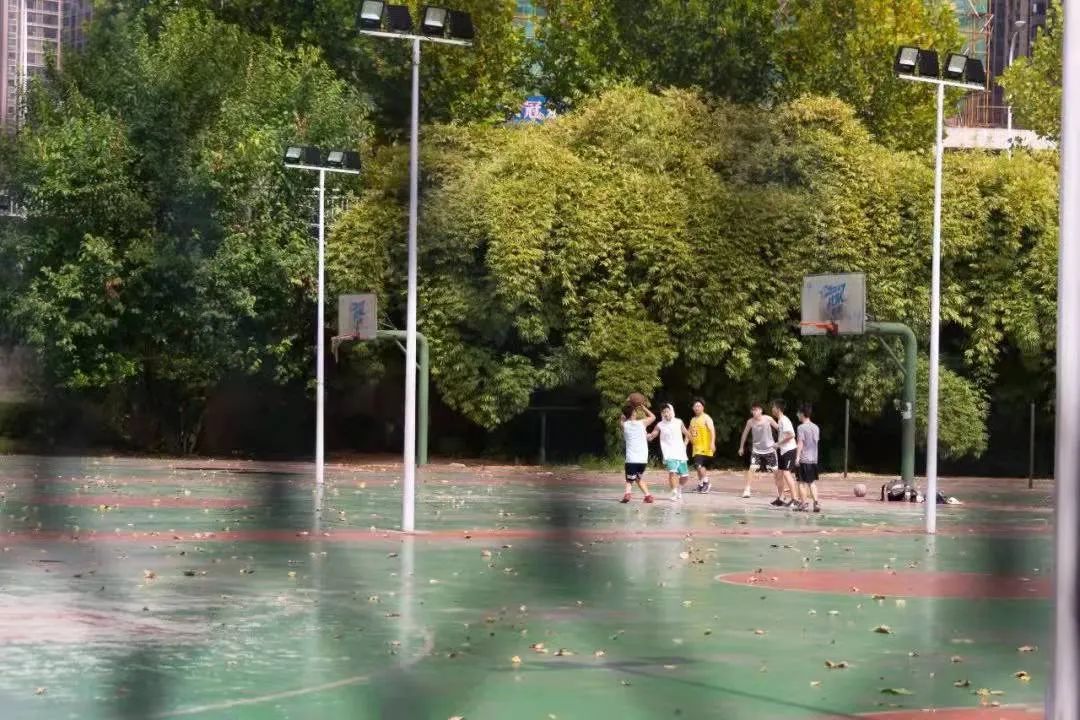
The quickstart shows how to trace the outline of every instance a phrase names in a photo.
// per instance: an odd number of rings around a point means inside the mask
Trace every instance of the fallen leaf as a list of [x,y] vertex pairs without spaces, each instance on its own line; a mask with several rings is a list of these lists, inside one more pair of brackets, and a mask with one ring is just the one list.
[[674,670],[678,667],[676,665],[672,665],[668,664],[670,665],[663,665],[664,669],[669,670]]
[[1031,678],[1030,674],[1025,671],[1019,671],[1014,673],[1014,677],[1023,682],[1030,682]]
[[1023,653],[1032,653],[1038,650],[1037,646],[1032,646],[1026,645],[1018,648],[1018,652]]
[[879,634],[892,634],[893,632],[889,626],[885,625],[880,625],[875,627],[873,631]]
[[966,680],[955,681],[953,684],[954,687],[961,688],[967,688],[971,686],[970,680],[964,679]]
[[594,652],[594,656],[598,658],[603,657],[607,654],[604,650],[597,650]]
[[566,649],[560,648],[555,654],[556,657],[572,656],[575,654],[574,652]]
[[540,652],[545,651],[545,647],[544,643],[538,643],[534,643],[530,645],[530,649]]
[[511,663],[515,665],[519,665],[522,662],[520,657],[515,655],[511,659]]
[[684,551],[679,553],[679,558],[684,560],[689,558],[689,553]]
[[950,660],[953,664],[958,664],[963,662],[963,658],[960,656],[952,656]]
[[35,690],[35,695],[45,695],[47,691],[47,687],[37,687]]
[[820,681],[810,681],[810,686],[813,687],[818,687],[822,684],[821,683]]
[[836,662],[829,660],[825,660],[825,666],[829,669],[845,669],[849,667],[849,665],[846,661],[842,661]]
[[881,690],[882,694],[897,696],[908,696],[913,694],[911,691],[905,688],[885,688]]
[[877,600],[882,601],[886,599],[886,596],[881,594],[874,594],[872,597],[873,600]]
[[919,657],[919,655],[918,651],[912,651],[908,653],[910,657],[915,658]]
[[752,632],[756,635],[762,636],[766,634],[766,631],[763,629],[756,629]]

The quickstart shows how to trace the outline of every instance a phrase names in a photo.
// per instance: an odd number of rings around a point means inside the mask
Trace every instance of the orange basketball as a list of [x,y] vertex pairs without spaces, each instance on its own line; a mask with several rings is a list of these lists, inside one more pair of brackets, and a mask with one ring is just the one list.
[[865,497],[867,494],[867,486],[863,483],[858,483],[853,486],[854,495],[857,497]]
[[634,392],[628,396],[628,403],[636,407],[647,406],[647,399],[642,393]]

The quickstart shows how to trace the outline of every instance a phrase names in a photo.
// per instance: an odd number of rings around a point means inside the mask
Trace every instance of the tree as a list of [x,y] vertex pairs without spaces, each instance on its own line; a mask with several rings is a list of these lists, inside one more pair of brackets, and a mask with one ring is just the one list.
[[[377,129],[393,137],[407,130],[410,102],[411,50],[408,43],[361,36],[356,31],[357,2],[353,0],[198,0],[194,3],[226,20],[261,36],[282,38],[287,47],[309,46],[321,48],[327,61],[344,81],[371,97]],[[455,0],[453,7],[471,13],[477,33],[472,48],[447,47],[424,43],[421,80],[422,117],[425,122],[446,121],[462,122],[503,120],[519,107],[528,85],[528,54],[523,31],[513,24],[514,4],[512,0]],[[414,21],[419,21],[422,2],[408,2]]]
[[[523,411],[538,390],[589,383],[610,414],[630,390],[685,399],[691,392],[704,394],[722,437],[738,428],[748,401],[825,385],[853,397],[864,418],[880,416],[899,391],[900,377],[878,345],[862,339],[802,342],[796,333],[801,277],[812,272],[865,271],[871,288],[869,311],[876,318],[908,322],[922,338],[928,334],[929,219],[932,178],[930,157],[891,150],[874,141],[851,107],[834,98],[804,97],[770,110],[707,100],[699,93],[615,88],[556,121],[524,129],[436,126],[426,129],[420,323],[432,344],[433,376],[444,401],[478,424],[493,428]],[[1056,169],[1051,161],[1017,153],[1011,161],[982,155],[950,157],[947,211],[943,222],[947,380],[943,381],[942,443],[955,454],[982,452],[986,389],[993,383],[1002,346],[1016,347],[1043,374],[1051,326]],[[333,235],[334,275],[343,283],[380,292],[392,318],[402,318],[405,154],[389,148],[376,156],[363,199]],[[346,266],[341,258],[365,257]]]
[[253,375],[275,382],[295,381],[307,372],[314,263],[306,216],[310,203],[309,179],[287,176],[280,162],[284,145],[298,141],[357,148],[369,131],[367,107],[308,46],[287,51],[279,41],[264,41],[197,10],[123,12],[121,8],[98,23],[86,52],[38,84],[14,150],[15,184],[28,206],[29,216],[8,247],[21,268],[14,289],[2,297],[9,331],[39,352],[50,380],[59,388],[109,400],[117,432],[141,443],[158,441],[173,449],[192,449],[207,395],[232,374]]
[[1027,126],[1040,135],[1055,140],[1061,140],[1061,112],[1063,60],[1062,5],[1060,0],[1053,0],[1048,9],[1046,26],[1039,29],[1037,38],[1033,45],[1031,56],[1018,58],[998,80],[1006,92],[1006,101],[1012,104],[1019,123]]
[[913,148],[928,146],[932,138],[935,113],[931,94],[921,85],[895,79],[891,69],[894,55],[899,45],[914,45],[943,52],[956,50],[961,44],[952,2],[941,0],[855,0],[839,3],[828,0],[788,0],[784,5],[776,41],[780,99],[792,99],[806,93],[838,97],[856,109],[857,115],[876,137],[890,145]]
[[698,87],[718,97],[751,102],[769,97],[772,90],[772,58],[776,0],[662,0],[646,3],[628,3],[615,0],[540,0],[547,16],[539,31],[540,91],[559,102],[572,104],[613,85],[627,83],[652,87]]

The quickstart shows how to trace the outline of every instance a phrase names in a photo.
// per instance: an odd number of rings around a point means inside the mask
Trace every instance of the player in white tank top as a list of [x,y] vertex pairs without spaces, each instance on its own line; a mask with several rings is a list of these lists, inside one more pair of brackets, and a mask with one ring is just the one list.
[[672,501],[682,500],[682,487],[689,479],[687,448],[690,438],[688,431],[682,421],[675,416],[672,404],[664,404],[660,421],[649,436],[650,440],[659,437],[662,454],[668,475]]

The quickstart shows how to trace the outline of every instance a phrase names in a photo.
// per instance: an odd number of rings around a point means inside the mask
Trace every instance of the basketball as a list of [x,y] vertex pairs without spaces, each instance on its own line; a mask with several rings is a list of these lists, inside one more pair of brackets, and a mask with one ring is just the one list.
[[635,407],[642,407],[647,405],[647,399],[642,393],[634,392],[627,397],[628,403]]
[[854,495],[857,497],[865,497],[867,494],[867,486],[863,483],[856,483],[853,488]]

